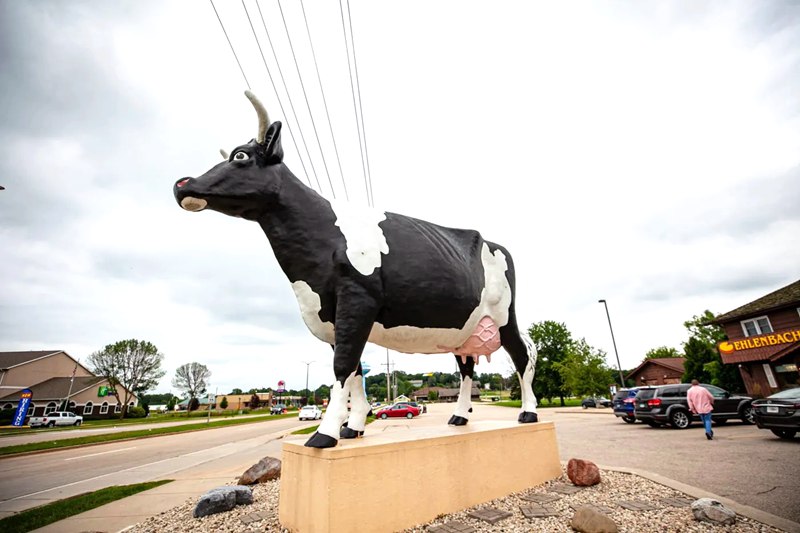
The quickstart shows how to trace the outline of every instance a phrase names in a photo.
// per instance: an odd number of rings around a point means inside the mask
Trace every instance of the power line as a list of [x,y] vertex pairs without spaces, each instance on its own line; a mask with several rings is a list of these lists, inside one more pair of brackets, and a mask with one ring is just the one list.
[[324,167],[333,198],[337,199],[328,168],[324,152],[321,145],[313,114],[311,110],[307,95],[297,60],[292,41],[286,21],[280,0],[277,1],[277,2],[289,44],[296,70],[312,125],[315,136],[323,162]]
[[356,118],[357,131],[359,140],[359,145],[361,153],[362,165],[362,169],[367,197],[367,202],[369,206],[373,206],[368,183],[364,155],[364,151],[362,141],[361,129],[359,126],[358,115],[358,111],[356,107],[355,90],[353,80],[352,66],[350,60],[350,55],[347,37],[347,33],[344,18],[344,13],[342,4],[342,0],[339,0],[341,18],[346,51],[348,63],[348,69],[350,77],[351,92],[353,99],[353,105]]
[[348,16],[353,52],[353,60],[356,82],[356,86],[358,90],[358,103],[361,120],[361,127],[363,134],[364,150],[364,154],[366,162],[366,170],[367,180],[369,184],[369,194],[372,206],[374,206],[374,200],[369,161],[367,146],[367,142],[364,117],[361,101],[360,85],[359,81],[357,65],[356,48],[350,10],[349,0],[347,0]]
[[213,2],[213,0],[209,0],[218,20],[227,41],[234,56],[241,73],[244,79],[249,90],[251,89],[249,82],[245,74],[241,64],[237,55],[229,38],[224,26]]
[[325,94],[321,80],[313,43],[311,36],[304,6],[303,0],[300,0],[300,3],[304,19],[313,58],[319,86],[322,96],[325,111],[330,131],[336,157],[346,198],[348,201],[349,199],[345,178],[342,167],[335,136],[333,130],[326,99]]
[[[296,122],[302,143],[304,146],[311,168],[321,193],[323,191],[317,175],[304,135],[295,111],[289,91],[284,77],[268,30],[266,26],[262,11],[258,0],[256,0],[256,3],[265,32],[279,72],[280,77],[287,95],[289,106]],[[244,0],[242,0],[243,6],[244,4]]]
[[[282,112],[283,116],[287,116],[285,111],[279,94],[270,70],[265,59],[262,49],[244,1],[242,0],[242,5],[246,14],[252,32],[261,56],[270,81]],[[291,127],[287,122],[287,127],[298,155],[307,181],[310,187],[312,187],[306,168]],[[317,181],[320,192],[322,190],[318,180]]]

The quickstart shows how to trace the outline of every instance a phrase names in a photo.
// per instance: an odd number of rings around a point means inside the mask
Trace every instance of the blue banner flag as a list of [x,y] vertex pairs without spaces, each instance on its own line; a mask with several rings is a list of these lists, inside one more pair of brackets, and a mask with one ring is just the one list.
[[24,389],[21,394],[21,397],[18,404],[17,409],[14,415],[12,425],[15,426],[22,426],[24,422],[27,415],[28,408],[31,402],[32,396],[32,391],[28,389]]

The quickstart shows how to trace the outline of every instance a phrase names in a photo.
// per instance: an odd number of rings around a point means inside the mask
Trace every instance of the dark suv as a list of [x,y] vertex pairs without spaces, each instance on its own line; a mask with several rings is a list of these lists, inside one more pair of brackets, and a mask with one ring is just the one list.
[[634,411],[635,398],[640,389],[653,387],[645,387],[623,388],[617,391],[612,399],[613,407],[613,412],[615,416],[620,418],[627,423],[634,423],[636,419]]
[[[668,424],[677,429],[684,429],[690,426],[692,422],[701,420],[698,415],[690,413],[686,397],[690,384],[674,384],[640,389],[635,398],[634,416],[638,419],[651,426],[656,427]],[[713,385],[700,384],[711,393],[714,398],[712,421],[718,424],[723,424],[732,419],[740,419],[747,424],[754,423],[752,408],[752,398],[747,396],[735,395]]]

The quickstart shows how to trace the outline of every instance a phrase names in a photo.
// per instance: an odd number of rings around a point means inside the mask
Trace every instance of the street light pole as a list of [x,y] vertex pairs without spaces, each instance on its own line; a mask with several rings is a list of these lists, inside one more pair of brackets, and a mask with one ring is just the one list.
[[313,361],[303,361],[307,366],[306,387],[305,386],[306,394],[306,405],[308,405],[308,400],[310,393],[308,386],[309,378],[309,372],[310,364],[314,363],[315,361],[311,360]]
[[625,383],[621,368],[620,362],[617,349],[612,327],[609,313],[607,303],[605,299],[600,299],[597,303],[603,303],[606,311],[607,317],[612,338],[612,342],[614,347],[616,359],[617,361],[620,380],[620,387],[623,388],[625,387]]

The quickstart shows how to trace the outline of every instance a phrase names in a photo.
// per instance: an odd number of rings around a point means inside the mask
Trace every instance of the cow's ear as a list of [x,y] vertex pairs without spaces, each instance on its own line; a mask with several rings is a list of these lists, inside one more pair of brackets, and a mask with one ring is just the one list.
[[280,138],[280,133],[282,125],[280,121],[276,121],[270,125],[266,133],[264,142],[262,143],[264,156],[266,160],[267,164],[274,164],[281,163],[283,158],[283,151]]

